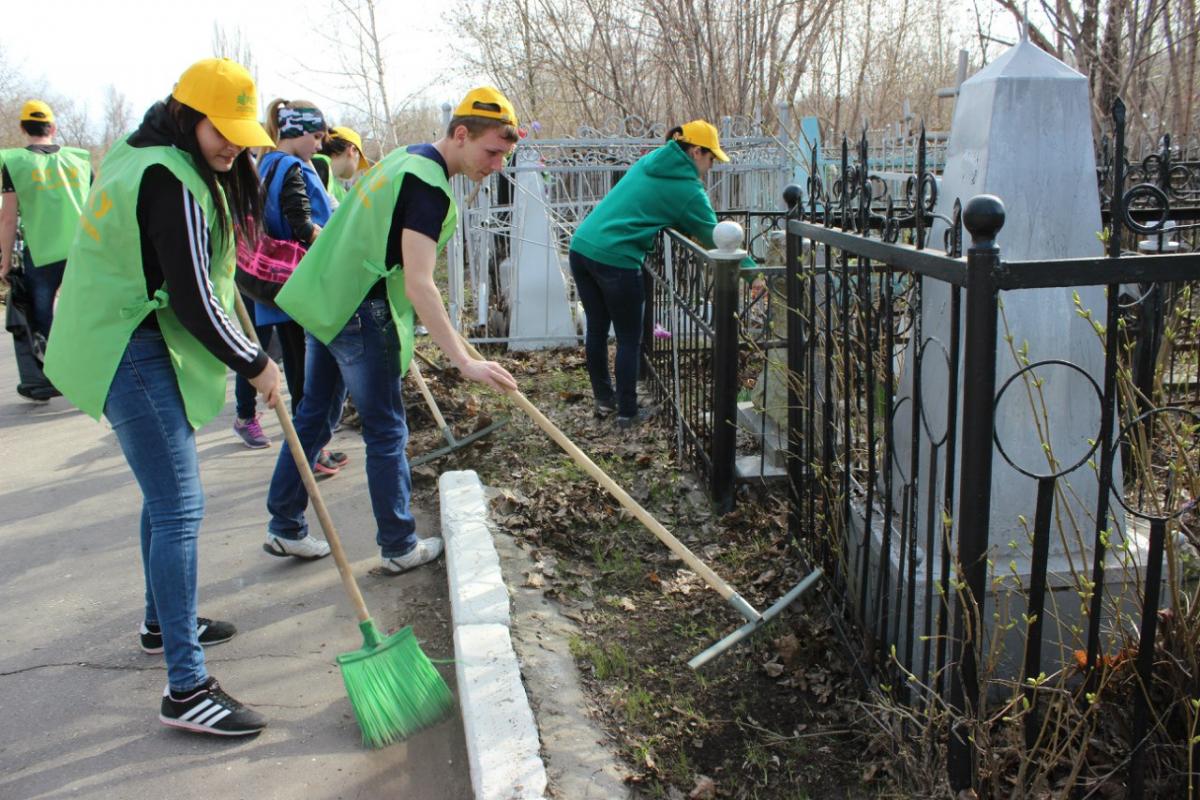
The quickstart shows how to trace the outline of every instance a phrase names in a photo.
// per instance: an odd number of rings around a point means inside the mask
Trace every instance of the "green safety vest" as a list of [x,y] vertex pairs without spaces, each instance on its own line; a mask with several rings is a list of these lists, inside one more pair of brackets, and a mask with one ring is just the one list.
[[232,226],[218,227],[213,198],[197,173],[190,156],[180,149],[163,146],[134,148],[121,139],[105,158],[99,182],[93,188],[68,257],[71,267],[66,271],[45,358],[45,374],[72,403],[94,418],[100,419],[116,370],[134,330],[153,311],[168,347],[189,423],[196,429],[216,417],[225,403],[227,367],[185,329],[169,306],[165,286],[147,298],[137,211],[138,193],[144,171],[158,163],[168,168],[199,201],[206,217],[212,252],[209,277],[224,310],[233,318],[235,246]]
[[347,191],[341,180],[337,179],[334,173],[331,158],[327,155],[318,153],[313,155],[313,161],[319,160],[323,161],[326,165],[327,178],[325,187],[327,191],[339,204],[344,201]]
[[450,201],[436,247],[440,253],[455,230],[458,212],[444,169],[438,162],[400,148],[378,162],[359,179],[276,297],[276,304],[315,337],[327,345],[340,333],[376,281],[385,277],[390,309],[400,343],[400,373],[405,374],[413,354],[413,309],[405,290],[403,265],[386,263],[386,251],[393,213],[404,177],[409,174],[444,192]]
[[91,172],[90,155],[86,149],[63,147],[53,154],[46,154],[18,147],[0,152],[0,159],[8,172],[19,202],[24,240],[35,266],[39,267],[63,261],[66,257],[88,194]]

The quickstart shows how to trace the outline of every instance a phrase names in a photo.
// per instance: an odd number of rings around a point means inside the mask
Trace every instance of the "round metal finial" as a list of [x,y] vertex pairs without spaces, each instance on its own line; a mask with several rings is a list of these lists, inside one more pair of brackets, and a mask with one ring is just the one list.
[[786,186],[783,191],[783,197],[786,209],[791,210],[803,199],[803,191],[801,186],[793,183]]
[[996,195],[982,194],[971,198],[967,203],[963,212],[963,221],[966,228],[972,237],[973,244],[977,246],[994,241],[1005,222],[1005,210],[1003,202]]
[[744,239],[744,232],[742,226],[736,222],[729,220],[717,223],[713,230],[713,240],[718,250],[724,252],[733,252],[739,250]]

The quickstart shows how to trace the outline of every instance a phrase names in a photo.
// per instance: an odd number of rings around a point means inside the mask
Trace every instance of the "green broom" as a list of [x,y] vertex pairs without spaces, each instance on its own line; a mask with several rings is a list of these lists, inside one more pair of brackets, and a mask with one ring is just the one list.
[[[342,548],[338,534],[321,496],[314,475],[305,457],[285,402],[279,401],[275,408],[289,447],[328,542],[344,587],[355,609],[364,642],[362,649],[337,656],[349,699],[361,729],[364,743],[369,747],[381,747],[403,739],[415,732],[442,719],[453,707],[454,700],[449,688],[419,645],[410,626],[386,637],[380,632],[371,618]],[[236,310],[246,334],[257,343],[257,338],[239,293],[235,293]]]

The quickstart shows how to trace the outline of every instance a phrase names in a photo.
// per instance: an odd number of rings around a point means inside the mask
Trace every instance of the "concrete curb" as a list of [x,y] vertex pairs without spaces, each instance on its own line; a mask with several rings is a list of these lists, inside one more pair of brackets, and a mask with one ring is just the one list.
[[536,800],[544,797],[548,779],[540,755],[540,740],[510,636],[509,598],[487,522],[487,508],[482,485],[475,471],[454,471],[441,474],[439,483],[442,531],[446,544],[446,562],[454,627],[457,679],[472,782],[476,800]]

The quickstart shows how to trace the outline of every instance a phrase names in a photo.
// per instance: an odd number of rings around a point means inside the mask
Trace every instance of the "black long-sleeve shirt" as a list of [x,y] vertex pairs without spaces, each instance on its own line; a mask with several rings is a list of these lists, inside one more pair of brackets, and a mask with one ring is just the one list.
[[293,239],[306,246],[311,242],[316,227],[311,218],[311,205],[300,165],[294,165],[285,175],[281,189],[280,206],[284,218],[290,227]]
[[[165,285],[170,307],[186,330],[216,357],[236,372],[248,378],[256,376],[266,366],[267,354],[244,335],[238,325],[226,314],[214,292],[209,273],[212,251],[204,209],[185,185],[165,166],[153,165],[143,174],[138,194],[137,215],[140,230],[142,262],[148,298]],[[168,132],[172,129],[163,104],[158,103],[148,111],[142,125],[128,140],[131,146],[173,145]],[[157,315],[151,314],[141,323],[142,327],[158,328]]]

